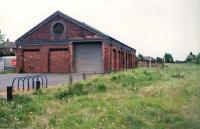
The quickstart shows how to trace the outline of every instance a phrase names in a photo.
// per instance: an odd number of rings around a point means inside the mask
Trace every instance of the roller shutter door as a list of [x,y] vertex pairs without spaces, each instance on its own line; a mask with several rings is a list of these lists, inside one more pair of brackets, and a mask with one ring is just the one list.
[[75,68],[76,72],[80,73],[89,72],[93,72],[102,73],[103,69],[102,56],[102,44],[100,43],[78,43],[74,45],[75,49]]

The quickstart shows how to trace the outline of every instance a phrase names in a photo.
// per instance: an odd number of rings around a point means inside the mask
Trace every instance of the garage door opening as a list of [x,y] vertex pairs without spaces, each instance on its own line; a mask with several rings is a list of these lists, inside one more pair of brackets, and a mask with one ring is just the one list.
[[102,54],[102,42],[75,42],[74,45],[74,54],[75,68],[75,72],[80,73],[102,73],[103,71]]

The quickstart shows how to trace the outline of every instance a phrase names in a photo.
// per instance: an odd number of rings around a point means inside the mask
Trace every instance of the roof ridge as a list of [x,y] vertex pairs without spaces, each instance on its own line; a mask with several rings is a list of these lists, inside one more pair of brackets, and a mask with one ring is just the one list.
[[68,20],[76,24],[77,24],[85,29],[86,29],[95,33],[104,37],[107,37],[107,35],[100,31],[90,26],[75,19],[65,14],[58,10],[51,15],[42,21],[31,29],[16,40],[17,41],[23,38],[24,38],[32,33],[46,23],[56,16],[58,15],[63,17]]
[[[112,42],[113,40],[122,44],[128,47],[129,47],[129,46],[123,43],[108,35],[104,33],[89,25],[85,23],[75,19],[70,16],[69,16],[58,10],[45,19],[31,29],[16,40],[16,42],[17,42],[23,38],[24,38],[28,36],[34,32],[36,30],[45,24],[56,16],[58,15],[63,17],[68,20],[84,28],[85,29],[94,33],[101,37],[110,39]],[[134,49],[131,47],[130,47],[130,48]]]

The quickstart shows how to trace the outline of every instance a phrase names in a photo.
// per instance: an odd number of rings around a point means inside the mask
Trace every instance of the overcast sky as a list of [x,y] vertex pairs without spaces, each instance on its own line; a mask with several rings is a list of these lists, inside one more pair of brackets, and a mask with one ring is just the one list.
[[171,53],[175,59],[184,60],[187,54],[191,51],[196,55],[200,50],[200,0],[0,0],[0,28],[5,35],[12,41],[14,41],[23,34],[50,15],[58,10],[76,19],[86,23],[136,49],[137,53],[141,53],[145,56],[151,56],[155,57],[159,56],[163,56],[165,52]]

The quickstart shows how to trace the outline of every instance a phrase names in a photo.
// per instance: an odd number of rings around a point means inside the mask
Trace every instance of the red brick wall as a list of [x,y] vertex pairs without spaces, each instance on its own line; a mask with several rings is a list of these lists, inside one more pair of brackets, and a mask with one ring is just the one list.
[[[20,72],[20,69],[23,69],[23,72],[30,73],[37,73],[35,72],[42,73],[46,73],[50,72],[57,73],[69,73],[74,72],[73,45],[69,44],[71,45],[53,45],[33,46],[22,46],[21,50],[18,47],[17,52],[17,71]],[[102,46],[102,57],[104,68],[104,72],[115,71],[131,68],[135,67],[135,53],[130,53],[116,46],[105,43],[103,43]],[[67,51],[50,51],[51,48],[67,48]],[[28,52],[26,51],[29,50],[34,50],[37,49],[40,51]],[[35,67],[35,66],[39,66],[40,67]]]
[[120,48],[121,47],[117,47],[117,46],[104,43],[103,42],[102,48],[103,54],[104,68],[104,72],[115,71],[126,69],[133,68],[135,67],[135,52],[133,51],[134,52],[129,52]]
[[102,59],[103,57],[102,61],[103,59],[104,71],[105,73],[109,72],[111,67],[110,54],[110,44],[103,43],[102,46]]
[[[50,72],[59,73],[68,73],[73,72],[71,68],[73,64],[72,59],[72,54],[71,56],[72,50],[72,49],[71,45],[46,45],[44,46],[22,46],[22,48],[18,48],[16,53],[17,55],[17,72],[34,73],[46,73]],[[52,48],[65,48],[68,50],[66,51],[50,51],[48,50]],[[30,52],[36,49],[40,49],[38,50],[40,51]],[[50,63],[54,63],[52,67]],[[63,70],[64,68],[64,72]]]
[[[27,37],[26,36],[26,40],[30,41],[33,40],[46,39],[51,40],[58,39],[75,38],[79,38],[88,37],[88,36],[92,37],[96,36],[95,34],[89,31],[88,31],[81,27],[77,25],[72,22],[67,20],[60,16],[57,16],[51,20],[40,28],[39,29],[35,31]],[[65,33],[59,36],[55,36],[52,32],[52,27],[53,25],[56,21],[64,23],[66,29]]]
[[[77,25],[72,22],[67,20],[60,16],[56,16],[47,23],[23,39],[29,44],[25,45],[22,45],[22,48],[17,48],[16,52],[17,58],[17,72],[24,72],[33,73],[37,72],[42,73],[53,72],[66,73],[70,73],[75,71],[74,64],[73,46],[72,44],[66,45],[60,45],[55,43],[54,45],[28,45],[30,44],[32,40],[56,40],[61,39],[59,40],[72,39],[102,39],[96,35],[96,34],[85,29]],[[135,65],[134,60],[135,62],[135,54],[134,52],[130,53],[114,45],[109,44],[107,43],[103,43],[102,46],[102,56],[104,68],[104,72],[114,71],[121,70],[134,67]],[[62,34],[58,36],[55,36],[52,31],[52,27],[55,23],[57,21],[62,22],[67,30]],[[65,52],[57,52],[59,51],[52,52],[48,51],[52,48],[65,48],[69,49]],[[37,52],[25,52],[26,49],[39,49],[39,51]],[[129,55],[133,55],[132,57]],[[37,66],[39,67],[34,67]]]
[[50,64],[49,72],[54,73],[68,73],[70,72],[69,61],[70,57],[69,56],[69,52],[67,51],[50,51],[49,57],[50,55],[50,61],[48,62],[50,62],[49,66]]
[[[24,52],[24,70],[25,68],[26,72],[31,73],[33,71],[39,73],[44,69],[40,69],[43,67],[40,67],[42,64],[41,60],[41,56],[40,52],[34,51],[36,52],[27,51],[29,52]],[[37,66],[39,67],[35,67],[36,66]]]
[[[64,69],[65,74],[66,73],[74,72],[74,59],[71,57],[75,56],[73,54],[73,45],[56,45],[56,43],[53,45],[34,45],[29,46],[29,45],[33,40],[37,41],[38,40],[52,40],[52,41],[56,40],[77,39],[90,39],[97,38],[101,39],[97,35],[79,26],[68,20],[67,20],[60,16],[56,16],[48,22],[42,26],[26,37],[24,39],[27,43],[27,45],[22,45],[22,48],[19,48],[19,45],[16,51],[17,59],[17,71],[20,72],[26,72],[30,73],[35,72],[45,73],[50,72],[61,72],[63,71],[60,69]],[[64,33],[56,37],[54,33],[53,35],[52,28],[53,26],[57,21],[63,23],[65,27],[65,29]],[[56,52],[50,53],[49,50],[51,48],[68,48],[68,51],[65,53],[60,52]],[[31,52],[24,52],[24,49],[39,49],[39,52]],[[50,60],[54,60],[53,62],[54,66],[50,66]],[[64,62],[60,62],[60,61],[62,57],[65,61],[66,59],[69,61]],[[38,68],[34,67],[32,66],[39,66]],[[50,55],[52,59],[49,59]],[[59,63],[61,65],[58,67]]]

